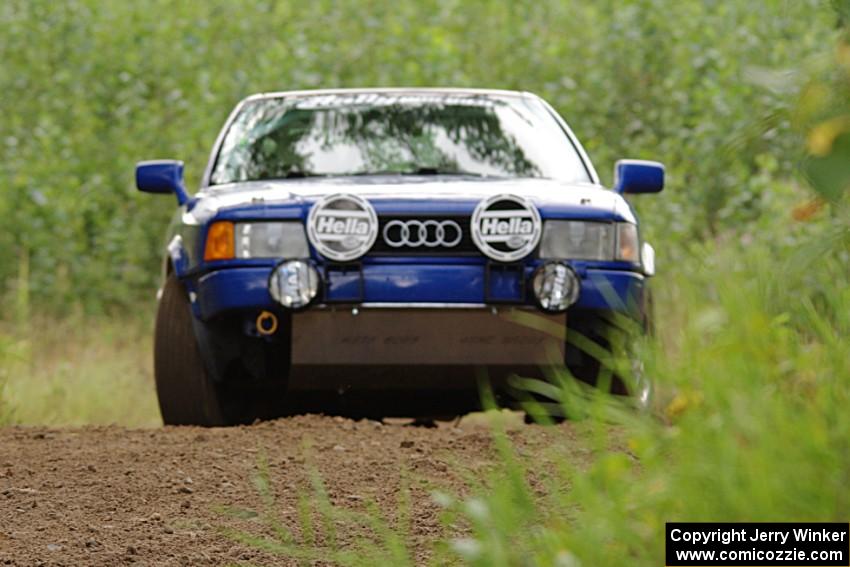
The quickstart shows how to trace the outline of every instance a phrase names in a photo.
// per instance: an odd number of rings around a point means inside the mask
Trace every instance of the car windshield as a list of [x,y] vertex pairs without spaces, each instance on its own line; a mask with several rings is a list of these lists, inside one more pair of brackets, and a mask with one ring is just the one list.
[[588,182],[590,177],[575,147],[551,113],[534,97],[442,93],[426,94],[361,93],[303,96],[260,99],[245,104],[230,126],[221,145],[210,179],[212,185],[245,181],[320,176],[369,175],[433,175],[440,174],[508,178],[548,178],[571,182]]

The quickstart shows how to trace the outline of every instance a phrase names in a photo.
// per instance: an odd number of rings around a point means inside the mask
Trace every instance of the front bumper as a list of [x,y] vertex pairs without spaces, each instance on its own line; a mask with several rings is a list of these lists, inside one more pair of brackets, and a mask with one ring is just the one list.
[[[525,265],[471,264],[441,262],[431,264],[377,263],[373,264],[331,265],[320,269],[324,284],[317,303],[325,304],[462,307],[497,305],[534,305],[528,282],[539,262]],[[281,307],[275,303],[268,291],[268,281],[273,266],[224,267],[202,275],[192,284],[195,314],[202,320],[207,321],[230,311],[277,310]],[[607,310],[639,316],[642,311],[645,281],[643,274],[631,270],[590,267],[574,264],[581,283],[581,290],[577,303],[570,309]]]
[[[447,397],[456,403],[476,401],[478,384],[483,377],[497,392],[508,392],[511,375],[545,378],[565,364],[575,376],[595,378],[599,367],[570,345],[566,335],[574,329],[604,347],[605,339],[596,327],[615,311],[641,321],[646,290],[644,276],[631,270],[573,265],[582,285],[578,301],[563,314],[544,314],[534,306],[529,281],[538,264],[492,266],[468,263],[410,264],[386,262],[320,269],[326,284],[316,301],[304,310],[293,312],[273,302],[267,287],[273,265],[223,267],[186,281],[196,316],[195,332],[213,380],[227,382],[277,382],[301,393],[334,392],[345,399],[368,392],[408,392],[419,402],[421,392],[466,392],[466,398]],[[279,323],[271,334],[260,333],[257,322],[263,310],[275,314]],[[319,396],[314,410],[327,408],[327,398]]]

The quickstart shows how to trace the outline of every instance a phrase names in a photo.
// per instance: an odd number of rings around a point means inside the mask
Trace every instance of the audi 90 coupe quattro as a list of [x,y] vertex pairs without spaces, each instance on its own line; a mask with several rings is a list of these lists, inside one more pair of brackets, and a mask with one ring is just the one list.
[[620,160],[613,190],[605,189],[584,150],[563,119],[541,98],[525,92],[447,89],[349,89],[258,94],[243,100],[232,112],[215,143],[198,192],[190,197],[184,186],[182,161],[140,161],[135,172],[139,191],[175,194],[179,206],[169,227],[155,332],[155,382],[165,424],[223,425],[305,411],[381,416],[450,416],[476,407],[480,379],[486,378],[497,396],[509,392],[511,375],[540,376],[553,366],[567,367],[579,378],[592,380],[600,368],[591,348],[573,346],[572,332],[604,346],[609,316],[620,313],[641,324],[647,322],[648,278],[654,274],[654,251],[641,238],[636,215],[622,194],[660,192],[665,169],[656,162]]

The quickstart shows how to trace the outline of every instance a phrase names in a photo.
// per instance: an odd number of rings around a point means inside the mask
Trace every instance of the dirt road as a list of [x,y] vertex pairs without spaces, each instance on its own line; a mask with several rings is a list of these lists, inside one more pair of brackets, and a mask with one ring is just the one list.
[[[430,428],[317,416],[302,416],[246,427],[223,429],[171,428],[130,430],[118,427],[69,429],[17,428],[0,429],[0,565],[219,565],[245,562],[274,565],[295,563],[251,549],[222,533],[226,529],[244,530],[259,535],[269,530],[259,517],[245,511],[236,518],[222,511],[223,506],[263,511],[262,500],[253,483],[262,454],[267,460],[276,501],[273,508],[284,524],[298,533],[298,494],[310,494],[307,479],[311,464],[321,473],[333,504],[361,510],[372,500],[392,518],[396,509],[402,471],[411,481],[413,523],[412,536],[418,557],[424,558],[430,541],[440,532],[439,512],[424,484],[431,481],[462,493],[465,484],[460,470],[482,472],[493,464],[493,454],[488,427],[471,419]],[[546,452],[556,440],[565,441],[576,434],[569,424],[550,428],[517,424],[510,434],[520,452]],[[341,533],[342,541],[358,534]]]

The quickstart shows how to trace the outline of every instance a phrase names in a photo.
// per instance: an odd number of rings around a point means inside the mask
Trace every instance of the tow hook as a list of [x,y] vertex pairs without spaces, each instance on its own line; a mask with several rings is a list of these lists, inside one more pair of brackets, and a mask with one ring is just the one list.
[[275,314],[265,310],[258,315],[255,324],[257,333],[262,336],[269,336],[275,333],[278,328],[278,320]]

